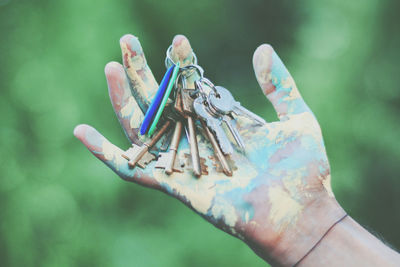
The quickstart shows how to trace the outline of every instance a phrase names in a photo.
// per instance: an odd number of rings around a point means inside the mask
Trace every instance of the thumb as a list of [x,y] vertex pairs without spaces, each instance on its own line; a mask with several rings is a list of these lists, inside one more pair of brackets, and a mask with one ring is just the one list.
[[302,98],[292,77],[277,54],[271,46],[267,44],[263,44],[256,49],[253,58],[253,65],[257,80],[262,90],[274,107],[279,118],[284,120],[289,118],[293,115],[305,112],[311,112],[310,110]]
[[149,169],[145,170],[142,170],[137,167],[133,168],[128,167],[127,160],[122,157],[124,151],[119,148],[111,143],[95,129],[88,125],[82,124],[75,127],[74,131],[74,135],[82,142],[91,153],[105,164],[123,179],[126,180],[131,181],[150,187],[156,187],[157,184],[153,178],[152,180],[152,175],[149,171]]

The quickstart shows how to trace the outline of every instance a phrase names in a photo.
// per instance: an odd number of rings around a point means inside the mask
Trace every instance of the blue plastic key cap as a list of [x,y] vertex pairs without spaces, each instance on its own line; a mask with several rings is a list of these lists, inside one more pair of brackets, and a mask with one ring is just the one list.
[[161,82],[158,90],[152,101],[152,102],[146,113],[140,129],[140,134],[144,136],[147,132],[155,115],[162,100],[168,85],[172,72],[174,68],[174,65],[168,69],[163,78]]
[[175,84],[176,79],[180,68],[180,62],[177,62],[175,66],[169,82],[165,93],[160,105],[154,118],[151,126],[147,134],[148,134],[149,137],[153,134],[156,128],[158,122],[161,117],[170,94]]

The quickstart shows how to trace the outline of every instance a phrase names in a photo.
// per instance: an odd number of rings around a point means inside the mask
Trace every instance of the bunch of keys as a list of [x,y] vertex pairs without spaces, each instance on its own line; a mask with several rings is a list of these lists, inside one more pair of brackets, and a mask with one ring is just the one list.
[[[204,77],[204,71],[197,63],[197,58],[193,52],[193,63],[180,69],[179,62],[175,63],[170,56],[172,45],[167,50],[165,62],[167,69],[166,73],[141,125],[140,134],[151,137],[149,141],[140,146],[135,144],[122,155],[128,161],[128,165],[132,168],[136,166],[143,168],[153,160],[158,159],[154,167],[164,169],[165,174],[170,175],[175,172],[184,172],[183,166],[177,156],[179,144],[184,130],[190,148],[191,170],[197,178],[208,173],[204,158],[200,158],[196,131],[198,127],[202,127],[204,134],[211,144],[215,155],[221,166],[221,170],[228,176],[232,176],[233,172],[227,157],[233,153],[234,149],[224,129],[223,124],[227,126],[240,151],[245,151],[245,144],[237,128],[235,116],[245,116],[259,125],[266,124],[265,120],[240,105],[226,88],[214,85],[211,81]],[[171,125],[175,125],[170,140],[169,150],[165,152],[159,152],[157,157],[149,151],[159,140],[162,136],[166,135]],[[153,137],[159,121],[163,121],[162,125]],[[187,81],[190,79],[195,80],[190,87]]]

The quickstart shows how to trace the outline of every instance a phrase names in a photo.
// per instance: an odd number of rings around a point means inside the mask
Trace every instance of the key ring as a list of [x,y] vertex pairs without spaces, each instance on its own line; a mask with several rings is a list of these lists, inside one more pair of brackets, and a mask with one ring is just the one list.
[[198,81],[195,81],[195,86],[196,90],[198,90],[200,95],[202,96],[203,100],[206,100],[207,99],[207,95],[203,88],[200,80],[196,80]]
[[[208,79],[204,77],[204,70],[201,66],[197,64],[197,58],[196,54],[193,52],[193,63],[184,67],[180,67],[179,70],[178,78],[176,80],[175,84],[176,86],[179,81],[179,80],[186,81],[186,77],[187,78],[194,74],[196,70],[200,77],[197,83],[197,87],[200,91],[200,93],[204,96],[206,95],[204,90],[202,87],[201,83],[208,85],[215,94],[215,95],[219,96],[214,84]],[[165,66],[168,68],[177,64],[172,60],[171,56],[171,52],[173,47],[174,46],[170,45],[167,50],[166,53],[165,62]]]
[[194,74],[194,70],[195,72],[196,70],[200,77],[200,79],[203,79],[204,77],[204,71],[202,67],[201,66],[192,64],[185,67],[181,68],[182,71],[181,72],[183,76],[187,78]]
[[215,86],[209,79],[202,76],[200,80],[210,87],[214,92],[217,97],[219,97],[219,93],[218,93],[216,88]]

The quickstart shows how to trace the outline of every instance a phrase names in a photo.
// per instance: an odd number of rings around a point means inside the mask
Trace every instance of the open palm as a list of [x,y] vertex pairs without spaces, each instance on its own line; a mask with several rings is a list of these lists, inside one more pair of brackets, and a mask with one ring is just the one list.
[[[231,157],[232,162],[236,167],[231,178],[220,172],[218,162],[202,128],[198,125],[197,130],[200,156],[205,159],[209,174],[197,178],[187,169],[182,173],[175,173],[169,176],[159,169],[154,169],[155,161],[151,162],[145,169],[129,168],[127,162],[121,155],[124,151],[111,143],[90,126],[84,125],[77,126],[74,133],[92,153],[125,180],[161,190],[179,199],[216,226],[248,243],[263,258],[275,262],[289,249],[293,259],[304,252],[290,248],[290,243],[304,231],[311,229],[321,233],[333,221],[344,213],[340,208],[336,208],[333,213],[323,214],[326,206],[338,207],[330,187],[330,170],[319,125],[314,116],[301,97],[292,78],[275,52],[269,45],[261,45],[254,54],[253,63],[257,79],[263,91],[273,105],[278,114],[280,121],[258,126],[248,119],[237,117],[239,130],[246,145],[246,152],[235,152]],[[138,39],[131,35],[126,35],[120,39],[124,65],[114,62],[108,63],[105,69],[111,101],[117,116],[129,140],[139,144],[145,140],[138,136],[138,130],[143,119],[143,115],[158,87],[157,83],[148,66]],[[184,66],[192,62],[192,50],[188,41],[183,35],[177,35],[173,41],[172,57]],[[190,151],[186,138],[182,138],[178,152],[178,160],[187,161]],[[323,221],[314,221],[317,216],[325,216]]]

